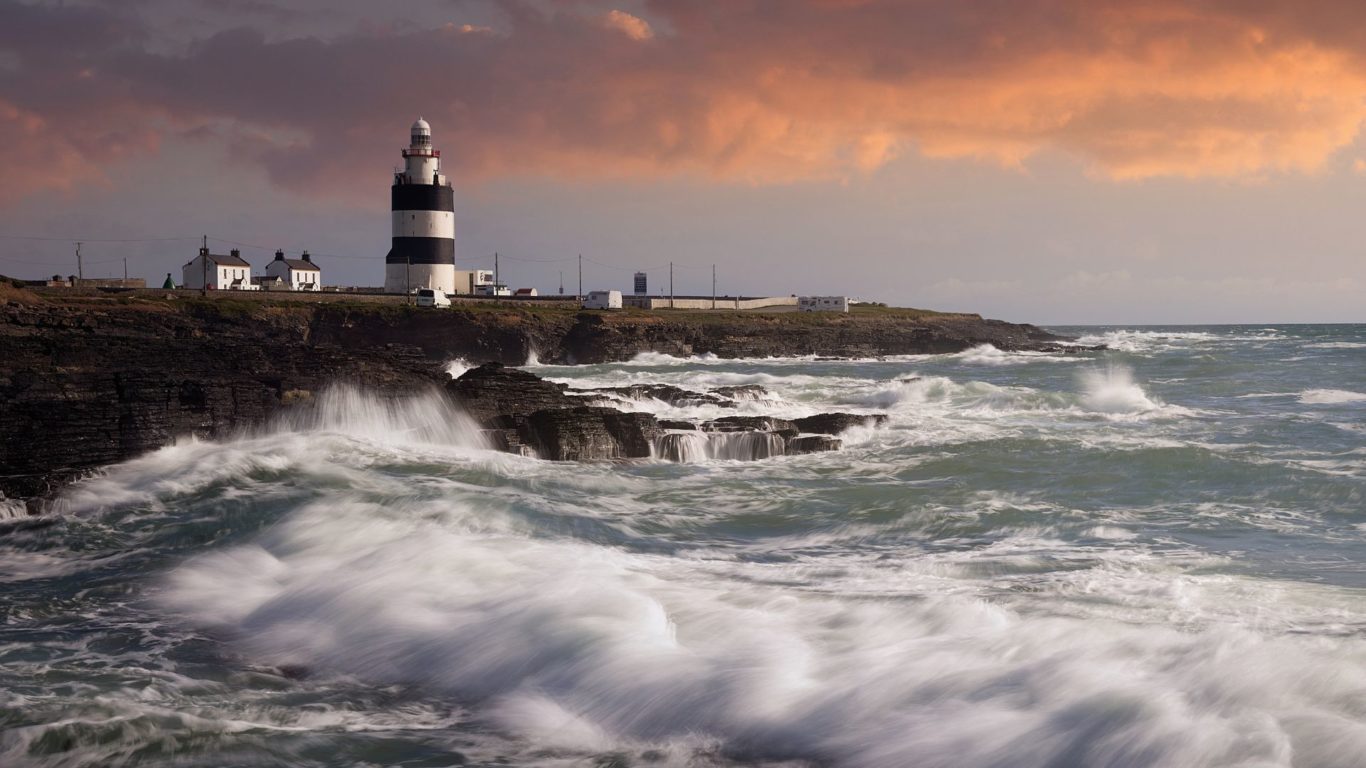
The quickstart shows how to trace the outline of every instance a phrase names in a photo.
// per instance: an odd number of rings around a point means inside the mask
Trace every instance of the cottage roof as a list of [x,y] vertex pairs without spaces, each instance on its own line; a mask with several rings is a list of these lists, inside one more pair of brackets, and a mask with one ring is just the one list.
[[303,251],[303,259],[290,259],[285,257],[283,250],[277,250],[272,264],[279,263],[284,263],[289,269],[297,271],[309,271],[320,272],[320,268],[311,261],[308,250]]
[[215,263],[221,266],[244,267],[250,267],[250,264],[237,255],[227,255],[215,254],[209,253],[208,258]]

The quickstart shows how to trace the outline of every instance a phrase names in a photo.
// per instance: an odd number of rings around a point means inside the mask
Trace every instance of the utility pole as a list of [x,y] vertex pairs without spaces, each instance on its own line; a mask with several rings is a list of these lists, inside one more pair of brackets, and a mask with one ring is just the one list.
[[83,280],[83,267],[81,250],[82,244],[81,242],[77,242],[76,247],[76,256],[78,264],[78,281]]
[[670,296],[670,307],[671,309],[675,308],[673,274],[673,262],[671,261],[669,265],[669,274]]
[[713,287],[712,294],[712,310],[716,309],[716,269],[716,265],[713,263],[712,268]]
[[494,295],[497,296],[499,292],[500,279],[499,276],[499,256],[498,252],[495,252],[495,272]]
[[209,259],[208,254],[207,235],[204,235],[202,239],[201,262],[201,296],[206,296],[208,287],[207,280],[208,263]]
[[557,295],[564,296],[564,291],[563,272],[561,269],[559,272],[559,294]]
[[125,256],[123,259],[123,271],[124,287],[127,287],[128,276],[127,271],[127,260]]
[[582,300],[583,293],[582,278],[582,255],[578,254],[578,293],[577,300]]
[[405,286],[406,304],[412,304],[413,300],[411,288],[411,254],[405,251]]

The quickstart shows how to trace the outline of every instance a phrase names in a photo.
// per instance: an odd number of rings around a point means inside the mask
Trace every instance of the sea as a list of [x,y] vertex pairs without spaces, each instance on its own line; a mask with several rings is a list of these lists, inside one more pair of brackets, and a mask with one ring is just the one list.
[[562,464],[489,450],[475,426],[437,393],[394,402],[338,385],[313,410],[221,442],[186,439],[67,487],[49,514],[26,518],[12,503],[0,525],[0,766],[790,766],[870,768],[1081,766],[1222,766],[1320,768],[1366,765],[1366,325],[1272,326],[1052,328],[1107,351],[1017,354],[983,346],[956,354],[854,360],[677,358],[647,353],[625,363],[572,367],[530,363],[529,371],[579,388],[661,382],[694,390],[759,384],[737,408],[633,400],[619,407],[691,421],[735,413],[795,417],[833,411],[889,415],[887,424],[851,428],[839,452],[757,459],[699,445],[679,461]]

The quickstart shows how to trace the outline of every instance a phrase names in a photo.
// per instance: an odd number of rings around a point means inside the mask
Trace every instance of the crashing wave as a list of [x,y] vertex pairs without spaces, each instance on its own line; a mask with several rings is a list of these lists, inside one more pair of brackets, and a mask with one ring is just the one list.
[[1336,389],[1309,389],[1299,393],[1299,401],[1304,404],[1333,405],[1366,402],[1366,393]]

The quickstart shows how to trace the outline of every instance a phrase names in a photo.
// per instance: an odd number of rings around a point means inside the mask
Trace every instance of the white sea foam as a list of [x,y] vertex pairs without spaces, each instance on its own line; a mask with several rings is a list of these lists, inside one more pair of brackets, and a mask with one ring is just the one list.
[[253,478],[303,470],[322,475],[341,475],[338,480],[352,483],[363,481],[329,460],[340,444],[365,446],[378,451],[406,450],[435,451],[448,459],[486,453],[487,444],[476,424],[437,391],[412,397],[382,398],[351,386],[338,385],[322,392],[314,403],[302,405],[266,426],[228,443],[211,443],[188,437],[132,460],[107,468],[105,473],[68,487],[56,501],[57,511],[79,513],[138,503],[160,507],[161,500],[215,486],[251,488],[252,493],[264,492]]
[[1366,402],[1366,393],[1335,389],[1309,389],[1302,391],[1299,395],[1299,402],[1306,404],[1312,404],[1333,405]]
[[28,510],[26,504],[20,500],[6,498],[4,494],[0,493],[0,521],[11,519],[23,518],[28,516]]
[[628,361],[620,365],[656,367],[661,366],[680,366],[703,365],[722,363],[726,361],[711,353],[686,357],[682,357],[656,352],[641,352]]
[[1103,417],[1110,420],[1126,421],[1195,415],[1193,410],[1165,403],[1149,395],[1133,378],[1132,371],[1124,366],[1112,365],[1103,369],[1088,369],[1080,373],[1081,393],[1077,395],[1018,386],[1003,386],[981,381],[958,382],[944,376],[929,376],[877,384],[872,387],[852,388],[843,395],[843,402],[874,410],[886,410],[892,414],[939,415],[944,417],[999,419],[1009,417],[1048,414],[1058,417]]
[[1103,344],[1112,349],[1125,352],[1145,353],[1222,340],[1219,335],[1206,332],[1186,331],[1115,330],[1097,334],[1090,334],[1079,337],[1076,343],[1082,345],[1094,345]]
[[1137,539],[1138,535],[1132,531],[1121,527],[1109,525],[1102,525],[1093,527],[1086,532],[1090,535],[1100,539],[1121,541]]
[[[1170,572],[1161,560],[1114,551],[1091,567],[1057,571],[1020,600],[982,598],[1013,579],[997,575],[976,585],[943,568],[976,557],[1019,562],[1014,580],[1026,585],[1037,552],[1061,543],[1026,538],[983,553],[959,552],[950,560],[883,564],[875,558],[776,566],[631,554],[582,542],[526,538],[469,526],[474,509],[436,521],[418,509],[334,499],[305,507],[252,544],[196,557],[169,577],[162,602],[200,623],[227,629],[242,652],[266,664],[293,664],[378,682],[419,683],[476,703],[489,725],[570,752],[670,750],[715,746],[737,758],[817,760],[852,766],[957,765],[1290,765],[1333,765],[1366,751],[1366,727],[1349,727],[1366,686],[1366,654],[1355,641],[1295,635],[1297,606],[1308,603],[1349,610],[1353,600],[1327,591]],[[841,600],[838,593],[865,594],[869,587],[916,600]],[[1055,596],[1053,611],[1039,611],[1038,588]],[[1121,532],[1098,526],[1096,536],[1124,542]],[[1283,611],[1286,621],[1267,625],[1268,612]],[[448,510],[473,503],[451,499]]]
[[1307,348],[1322,349],[1366,349],[1366,343],[1360,342],[1351,342],[1342,341],[1338,342],[1331,342],[1317,343],[1305,345]]
[[[283,420],[283,428],[289,431],[334,433],[383,444],[436,444],[475,449],[487,447],[476,424],[438,391],[410,397],[384,398],[354,387],[338,385],[323,391],[314,406],[299,409],[286,415]],[[278,430],[280,426],[271,426],[266,431],[271,432]]]
[[[346,391],[328,394],[277,428],[221,444],[188,441],[80,484],[78,507],[137,497],[151,515],[192,493],[243,494],[266,502],[292,492],[284,517],[247,541],[193,556],[162,580],[157,604],[195,625],[214,626],[233,655],[260,666],[299,664],[319,679],[414,687],[469,706],[482,731],[526,739],[537,752],[512,763],[583,764],[620,751],[632,762],[682,766],[781,761],[855,767],[1052,765],[1325,766],[1352,764],[1366,747],[1356,703],[1366,698],[1366,618],[1354,593],[1275,578],[1230,576],[1220,557],[1167,542],[1155,546],[1150,523],[1181,519],[1300,534],[1323,521],[1272,501],[1081,511],[1043,480],[1031,492],[1000,490],[924,496],[930,485],[956,479],[955,443],[1022,436],[1079,447],[1085,456],[1136,447],[1159,453],[1195,446],[1184,417],[1202,414],[1157,399],[1123,366],[1022,378],[991,363],[961,361],[953,375],[908,377],[919,363],[874,369],[877,381],[852,370],[755,369],[663,364],[596,367],[562,379],[582,386],[658,380],[701,391],[724,384],[763,383],[779,399],[754,405],[765,411],[887,410],[891,427],[845,438],[852,450],[802,461],[719,462],[709,435],[681,433],[671,450],[701,466],[567,467],[508,456],[499,464],[440,396],[393,402]],[[1362,471],[1360,454],[1340,453],[1275,459],[1319,472],[1326,492]],[[859,507],[858,495],[879,484],[905,491],[905,508]],[[69,561],[17,560],[15,576],[70,573]],[[834,476],[842,486],[808,505],[792,506],[793,497]],[[774,520],[807,515],[830,517],[797,534]],[[1003,474],[985,466],[972,482],[1004,482]],[[476,763],[509,753],[463,748]],[[0,741],[0,756],[20,753],[17,741]],[[446,473],[489,478],[476,488]],[[934,546],[902,545],[929,532]],[[954,468],[915,474],[926,461]],[[690,536],[706,526],[718,526],[714,538]],[[890,528],[872,519],[904,513]],[[917,451],[887,450],[909,439]]]
[[1160,410],[1164,404],[1151,398],[1138,383],[1133,380],[1132,370],[1124,366],[1112,365],[1103,370],[1093,369],[1082,372],[1081,379],[1084,391],[1083,402],[1087,408],[1097,412],[1111,414],[1141,414]]
[[451,379],[458,379],[468,371],[474,367],[462,358],[457,358],[447,362],[446,371]]
[[1045,362],[1077,362],[1087,358],[1076,355],[1064,356],[1031,351],[1003,351],[990,344],[983,344],[949,356],[952,359],[968,364],[994,366],[1018,365]]
[[[439,729],[432,743],[456,743],[471,763],[571,765],[619,761],[667,766],[828,765],[837,768],[1052,765],[1355,766],[1366,747],[1359,702],[1366,700],[1366,614],[1353,584],[1354,517],[1363,465],[1353,407],[1310,409],[1312,438],[1342,441],[1313,451],[1277,441],[1305,424],[1272,417],[1252,431],[1157,398],[1199,397],[1210,370],[1187,355],[1138,369],[1171,376],[1141,380],[1126,366],[1027,369],[942,355],[864,363],[654,360],[577,369],[541,366],[581,387],[658,381],[701,391],[728,384],[763,383],[776,399],[715,412],[796,415],[833,410],[890,413],[888,427],[846,432],[847,451],[788,461],[716,461],[706,434],[678,439],[683,465],[570,466],[489,452],[440,394],[393,401],[342,389],[269,428],[219,443],[186,440],[72,486],[63,503],[86,524],[117,534],[116,554],[18,550],[14,537],[0,539],[0,580],[65,579],[138,551],[139,537],[198,538],[172,532],[255,507],[273,510],[203,547],[195,544],[128,580],[155,579],[159,589],[142,603],[163,635],[194,638],[206,626],[227,662],[208,680],[158,680],[175,662],[112,659],[81,648],[64,649],[107,670],[129,668],[147,680],[45,710],[3,689],[0,705],[32,722],[0,731],[0,763],[30,764],[42,745],[76,743],[50,764],[118,764],[134,751],[218,740],[220,734],[296,733],[319,753],[349,730]],[[305,680],[271,682],[290,705],[321,690],[326,703],[252,708],[233,673],[273,675],[285,663],[307,669]],[[1250,533],[1305,538],[1293,557],[1263,569],[1266,551],[1239,552]],[[1360,392],[1309,390],[1243,396],[1330,398],[1319,405],[1355,404]],[[391,695],[417,690],[435,705],[393,708]],[[1314,379],[1266,378],[1265,389],[1307,387]],[[674,413],[662,404],[633,401],[620,407]],[[1303,493],[1279,490],[1311,471]],[[73,669],[42,658],[40,675]],[[1249,478],[1274,471],[1264,494]],[[113,527],[123,513],[140,524]]]

